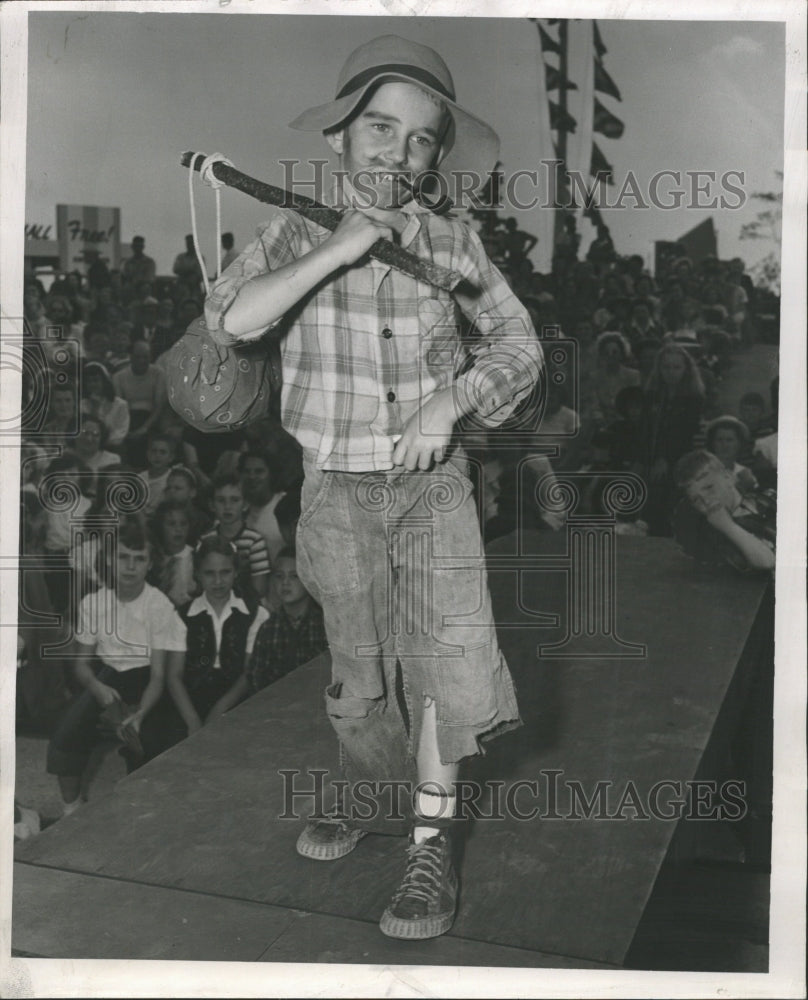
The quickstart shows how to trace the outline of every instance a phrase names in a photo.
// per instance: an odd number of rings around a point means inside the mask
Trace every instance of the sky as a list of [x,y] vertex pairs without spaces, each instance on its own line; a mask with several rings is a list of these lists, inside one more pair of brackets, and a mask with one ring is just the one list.
[[[183,150],[221,152],[247,174],[278,184],[284,179],[278,159],[329,156],[323,137],[292,131],[286,124],[307,107],[330,100],[343,58],[359,43],[390,31],[436,47],[451,67],[460,103],[495,126],[502,139],[501,159],[506,173],[535,166],[548,152],[539,148],[537,98],[538,34],[525,18],[415,18],[279,15],[275,14],[70,12],[60,11],[30,14],[26,194],[26,223],[54,224],[56,203],[119,206],[123,241],[141,233],[161,273],[168,273],[191,228],[187,171],[178,164]],[[603,63],[622,93],[622,103],[603,96],[601,101],[626,124],[622,139],[595,138],[615,170],[616,192],[630,170],[645,188],[658,170],[743,171],[745,194],[778,187],[783,143],[784,27],[773,22],[598,21],[607,52]],[[741,226],[763,206],[751,199],[735,211],[636,209],[627,197],[624,209],[604,213],[619,252],[648,255],[654,239],[674,239],[713,214],[722,258],[740,255],[751,263],[772,247],[737,240]],[[270,211],[238,192],[222,192],[223,229],[234,231],[237,248],[244,245]],[[206,258],[215,258],[214,196],[210,188],[196,185],[197,214]],[[523,230],[536,231],[538,209],[515,213]]]

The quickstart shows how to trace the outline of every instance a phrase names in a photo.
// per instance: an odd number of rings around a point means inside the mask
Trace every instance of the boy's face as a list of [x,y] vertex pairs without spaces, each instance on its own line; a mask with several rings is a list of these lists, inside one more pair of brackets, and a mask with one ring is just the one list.
[[147,460],[150,470],[159,475],[170,467],[173,457],[172,449],[167,441],[159,440],[155,440],[149,444],[147,454]]
[[341,167],[348,172],[348,179],[362,196],[371,200],[371,207],[394,209],[412,200],[412,191],[398,178],[389,176],[390,172],[405,173],[411,178],[435,166],[441,153],[440,143],[444,129],[444,113],[434,100],[414,84],[396,81],[380,85],[362,112],[345,128],[326,137],[333,150],[339,154]]
[[71,390],[62,390],[60,391],[54,391],[52,399],[52,411],[53,415],[57,420],[66,421],[72,417],[75,411],[74,397]]
[[166,551],[173,554],[182,550],[186,543],[189,529],[189,522],[185,513],[178,510],[171,510],[166,513],[163,523],[162,535]]
[[250,457],[245,460],[242,475],[244,485],[245,497],[253,503],[259,503],[268,499],[271,495],[271,480],[269,468],[261,458]]
[[735,462],[740,450],[740,442],[735,431],[730,428],[719,428],[715,433],[713,441],[713,452],[723,462],[731,464]]
[[742,403],[739,409],[741,420],[750,428],[756,428],[763,418],[763,409],[756,403]]
[[68,322],[70,317],[70,309],[68,301],[61,297],[57,296],[50,300],[48,308],[48,317],[56,324],[64,324]]
[[685,488],[686,496],[694,508],[702,514],[706,514],[717,507],[721,506],[730,511],[733,507],[733,491],[732,480],[727,470],[708,467],[701,471]]
[[237,486],[229,485],[221,487],[215,491],[212,503],[215,516],[222,524],[230,525],[238,521],[243,517],[244,507],[243,491]]
[[128,593],[138,592],[144,583],[150,564],[148,549],[134,550],[119,543],[116,558],[116,584],[118,588]]
[[281,601],[285,605],[295,603],[307,595],[307,591],[298,578],[295,560],[288,557],[278,559],[273,575],[277,583],[278,591]]
[[663,381],[669,386],[673,387],[677,385],[686,373],[687,366],[685,360],[681,355],[673,353],[666,353],[660,363],[660,371]]
[[95,420],[86,420],[82,425],[80,432],[76,440],[76,449],[80,455],[89,457],[95,454],[100,448],[101,434],[101,429]]
[[[105,385],[103,377],[98,372],[90,372],[85,378],[85,386],[86,392],[89,397],[101,397],[104,392]],[[91,348],[95,342],[91,340]]]
[[185,475],[170,475],[167,481],[165,493],[166,499],[174,500],[185,503],[190,503],[194,499],[195,491],[188,480]]

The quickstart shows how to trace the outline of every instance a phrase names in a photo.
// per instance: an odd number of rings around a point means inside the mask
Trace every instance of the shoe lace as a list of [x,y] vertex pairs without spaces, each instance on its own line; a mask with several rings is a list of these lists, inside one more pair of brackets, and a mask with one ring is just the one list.
[[413,844],[407,847],[408,860],[405,875],[394,896],[394,903],[407,896],[429,902],[439,894],[441,883],[443,844],[439,841],[424,841],[419,844]]
[[313,817],[311,821],[317,824],[323,824],[331,826],[336,826],[346,832],[350,832],[350,828],[344,813],[340,813],[338,806],[334,806],[325,814],[321,816]]

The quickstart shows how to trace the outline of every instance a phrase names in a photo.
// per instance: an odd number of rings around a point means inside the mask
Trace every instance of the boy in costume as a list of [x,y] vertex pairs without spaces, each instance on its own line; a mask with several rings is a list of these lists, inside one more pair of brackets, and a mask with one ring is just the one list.
[[[349,56],[340,75],[334,100],[302,113],[291,127],[323,133],[339,160],[343,182],[331,201],[345,213],[335,232],[281,209],[215,284],[206,302],[205,323],[219,342],[230,345],[268,334],[280,339],[283,374],[281,421],[303,448],[305,476],[297,535],[298,572],[305,587],[323,608],[333,667],[325,702],[348,780],[411,781],[413,818],[405,876],[380,922],[383,933],[408,940],[445,934],[454,919],[457,890],[450,835],[455,809],[454,787],[461,759],[482,752],[482,741],[520,724],[511,676],[497,645],[473,489],[455,431],[458,420],[470,415],[486,426],[497,426],[510,417],[535,386],[541,370],[542,352],[528,316],[468,225],[434,213],[417,199],[418,179],[430,175],[482,187],[496,162],[499,139],[490,127],[457,104],[450,71],[434,50],[389,34],[362,45]],[[297,842],[298,853],[321,861],[347,855],[370,830],[382,831],[378,816],[363,822],[351,810],[310,820]],[[366,256],[379,237],[462,274],[467,283],[451,295]],[[406,714],[396,698],[398,670]]]

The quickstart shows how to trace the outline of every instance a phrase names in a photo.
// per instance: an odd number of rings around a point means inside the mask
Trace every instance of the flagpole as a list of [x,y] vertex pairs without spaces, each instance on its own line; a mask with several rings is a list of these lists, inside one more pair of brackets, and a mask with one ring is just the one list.
[[567,88],[569,67],[568,62],[568,21],[562,18],[559,22],[559,73],[560,77],[559,88],[559,126],[557,132],[557,158],[560,162],[557,169],[556,186],[556,209],[554,223],[554,232],[553,249],[554,253],[564,226],[564,215],[561,209],[568,199],[567,152],[568,148],[567,137]]
[[560,19],[559,24],[559,70],[560,78],[559,97],[560,119],[557,144],[557,155],[561,162],[562,178],[566,171],[567,147],[567,135],[565,126],[567,111],[568,50],[568,28],[566,19]]

